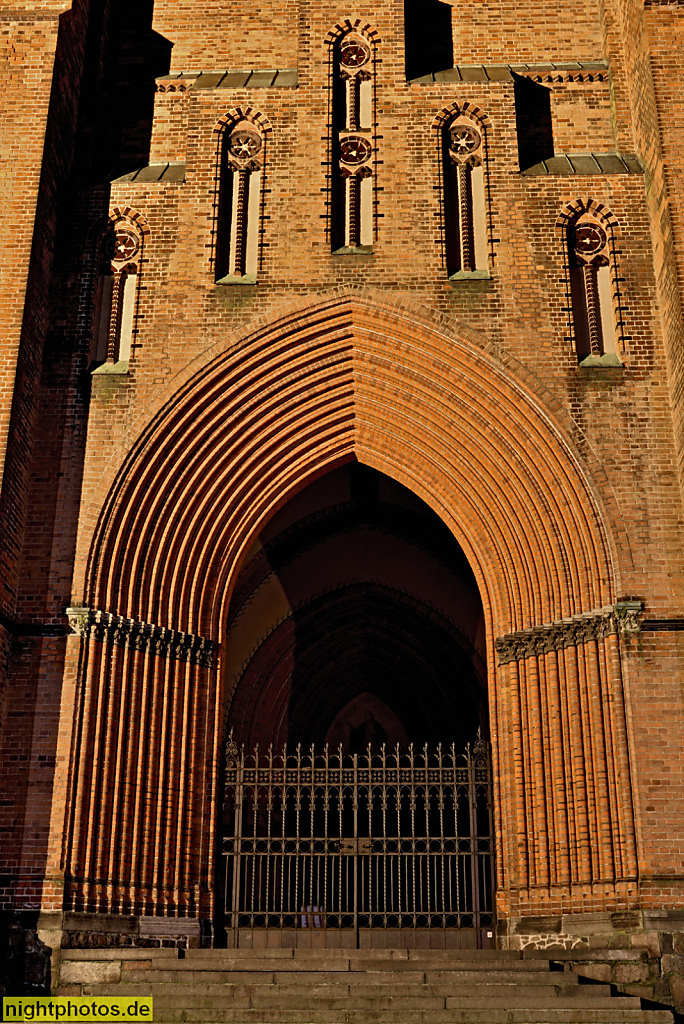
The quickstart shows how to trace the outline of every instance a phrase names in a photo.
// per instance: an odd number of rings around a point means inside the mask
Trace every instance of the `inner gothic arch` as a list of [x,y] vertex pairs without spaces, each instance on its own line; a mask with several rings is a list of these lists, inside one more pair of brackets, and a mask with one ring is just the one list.
[[231,602],[225,640],[226,691],[229,697],[228,730],[248,749],[312,744],[355,749],[365,714],[374,715],[379,736],[391,747],[455,742],[458,750],[488,731],[484,613],[475,581],[463,552],[441,520],[406,488],[367,466],[353,462],[330,472],[300,492],[266,524],[241,567]]

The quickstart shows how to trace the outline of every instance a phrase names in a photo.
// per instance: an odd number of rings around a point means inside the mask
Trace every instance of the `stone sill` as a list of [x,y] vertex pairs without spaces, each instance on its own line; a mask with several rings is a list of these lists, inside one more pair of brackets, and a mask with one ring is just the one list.
[[238,276],[229,274],[220,279],[215,282],[216,285],[257,285],[257,276],[247,274]]
[[115,363],[109,363],[105,362],[90,372],[94,375],[124,375],[129,373],[129,360],[123,360]]
[[330,254],[334,256],[343,255],[360,255],[362,256],[373,255],[373,246],[361,245],[356,247],[344,246],[339,248]]
[[556,175],[593,175],[636,174],[643,175],[643,169],[639,160],[634,154],[600,153],[583,153],[579,154],[559,154],[547,158],[531,166],[520,170],[523,176]]
[[623,365],[616,353],[606,353],[599,357],[593,356],[589,356],[582,360],[579,364],[580,369],[612,368],[615,369],[625,369]]
[[452,282],[471,281],[482,280],[491,280],[491,273],[487,270],[475,270],[471,271],[459,271],[449,276],[449,281]]
[[459,65],[408,80],[409,85],[427,85],[447,83],[474,82],[511,82],[515,80],[515,75],[524,75],[541,76],[546,80],[557,80],[559,75],[564,78],[593,81],[607,74],[610,65],[604,60],[590,61],[553,62],[513,64]]
[[157,89],[162,92],[184,92],[190,89],[227,89],[280,88],[293,89],[298,87],[298,68],[287,69],[222,70],[196,72],[190,71],[162,76],[156,79]]
[[153,184],[157,183],[168,184],[184,184],[186,176],[186,162],[168,162],[151,164],[113,179],[112,184]]

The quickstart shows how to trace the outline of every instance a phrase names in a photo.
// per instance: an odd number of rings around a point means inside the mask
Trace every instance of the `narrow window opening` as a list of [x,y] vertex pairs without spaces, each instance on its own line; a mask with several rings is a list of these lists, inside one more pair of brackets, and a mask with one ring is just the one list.
[[334,53],[333,102],[333,183],[331,236],[333,252],[366,252],[373,244],[372,125],[372,105],[371,50],[367,40],[355,33],[350,33],[342,38]]
[[483,158],[483,141],[481,133],[469,118],[459,118],[448,126],[443,135],[444,196],[447,269],[450,278],[466,277],[478,272],[487,272],[486,209]]
[[514,74],[514,92],[518,154],[520,171],[525,170],[541,162],[554,156],[554,146],[551,107],[551,90],[525,77]]
[[568,233],[571,295],[576,352],[579,363],[589,360],[599,359],[607,355],[616,355],[616,338],[611,293],[609,243],[605,230],[599,223],[588,218],[582,218],[570,226]]
[[406,80],[411,80],[453,68],[454,64],[452,22],[452,9],[450,5],[436,0],[404,0],[405,49]]
[[220,173],[218,227],[215,268],[215,280],[220,283],[255,281],[257,276],[259,207],[262,171],[263,140],[261,134],[249,122],[240,122],[224,133],[221,148],[221,169]]
[[91,349],[91,366],[118,366],[125,371],[131,356],[131,345],[135,318],[137,266],[133,261],[139,251],[141,241],[133,229],[119,225],[105,241],[103,248],[103,260],[97,285],[93,338]]
[[109,338],[109,331],[112,303],[113,278],[110,268],[102,268],[98,281],[95,310],[95,326],[91,356],[91,363],[100,365],[106,361]]

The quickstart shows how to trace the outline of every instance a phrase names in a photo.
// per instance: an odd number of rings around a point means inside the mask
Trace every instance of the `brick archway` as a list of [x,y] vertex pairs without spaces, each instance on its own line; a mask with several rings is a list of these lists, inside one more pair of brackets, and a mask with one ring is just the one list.
[[504,917],[626,907],[635,889],[636,865],[615,599],[618,580],[598,495],[599,478],[553,416],[553,402],[484,350],[478,337],[400,305],[386,306],[361,296],[336,295],[285,313],[221,353],[215,353],[166,400],[130,452],[103,502],[93,539],[84,595],[92,611],[83,639],[84,713],[75,743],[74,815],[68,860],[67,905],[76,909],[211,917],[218,768],[222,731],[221,640],[232,585],[242,557],[264,522],[299,489],[337,464],[356,458],[412,489],[444,520],[466,552],[478,582],[485,610],[495,766],[499,911]]

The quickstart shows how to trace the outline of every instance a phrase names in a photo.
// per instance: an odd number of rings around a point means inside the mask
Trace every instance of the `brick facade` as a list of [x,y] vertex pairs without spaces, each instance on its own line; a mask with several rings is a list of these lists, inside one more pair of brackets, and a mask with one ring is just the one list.
[[[684,913],[684,770],[682,766],[684,582],[681,536],[684,452],[679,155],[678,5],[652,0],[558,5],[436,5],[453,26],[453,64],[407,82],[403,2],[386,0],[346,10],[326,2],[210,3],[198,13],[163,0],[139,5],[35,2],[2,16],[3,128],[0,168],[6,202],[0,366],[2,714],[4,903],[7,914],[97,914],[214,919],[219,762],[230,704],[228,622],[235,583],[273,515],[317,479],[355,460],[405,486],[441,519],[466,554],[481,597],[496,788],[497,902],[501,943],[524,943],[562,915],[564,935],[584,935],[587,915]],[[331,253],[336,154],[333,98],[337,41],[352,29],[372,48],[372,246]],[[219,177],[224,132],[244,121],[261,134],[263,152],[256,221],[257,283],[216,283]],[[483,136],[487,273],[447,275],[442,132],[460,115],[471,117]],[[585,211],[605,228],[617,356],[578,366],[570,282],[568,226]],[[119,273],[105,239],[121,225],[137,240],[129,358],[94,367],[91,357],[103,276]],[[532,167],[521,158],[521,132],[546,151]],[[119,617],[156,628],[135,640]]]

